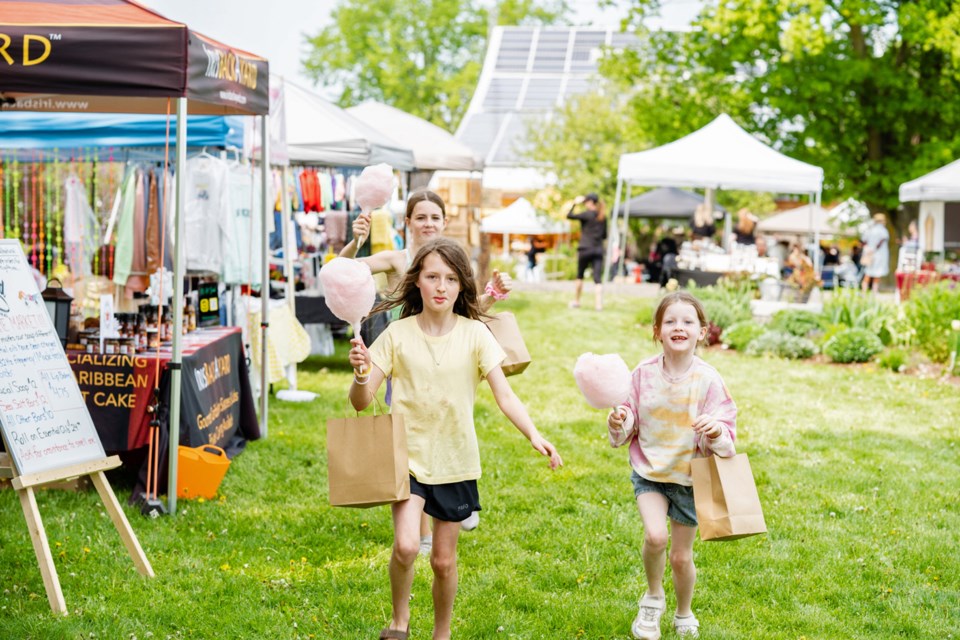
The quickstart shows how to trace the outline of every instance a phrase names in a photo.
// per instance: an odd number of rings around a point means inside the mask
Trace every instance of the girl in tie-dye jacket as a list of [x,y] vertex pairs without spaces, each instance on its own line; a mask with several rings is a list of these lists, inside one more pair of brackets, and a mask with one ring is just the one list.
[[662,299],[654,315],[654,339],[662,345],[662,353],[641,362],[632,373],[632,388],[628,402],[609,413],[608,424],[610,442],[613,447],[628,445],[632,485],[645,532],[642,553],[648,587],[631,630],[635,638],[653,640],[660,638],[660,618],[665,608],[663,583],[668,537],[667,518],[670,522],[670,559],[677,602],[673,625],[679,636],[697,637],[699,624],[691,609],[696,573],[692,552],[697,524],[693,498],[690,460],[695,457],[714,454],[726,457],[735,455],[736,407],[719,373],[696,355],[696,346],[704,339],[707,329],[707,320],[701,303],[691,294],[682,291],[669,294]]

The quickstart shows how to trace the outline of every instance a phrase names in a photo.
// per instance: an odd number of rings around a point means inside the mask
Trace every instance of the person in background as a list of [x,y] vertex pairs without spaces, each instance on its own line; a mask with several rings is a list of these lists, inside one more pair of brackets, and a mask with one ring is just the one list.
[[901,245],[898,260],[898,270],[914,270],[920,267],[920,249],[919,234],[916,220],[911,220],[908,225],[907,235],[901,241]]
[[863,268],[863,276],[861,287],[863,291],[871,290],[875,292],[879,291],[880,280],[889,273],[889,233],[886,227],[886,215],[882,213],[877,213],[873,215],[872,223],[866,230],[861,238],[863,245],[863,252],[860,259],[860,263]]
[[714,455],[730,457],[736,454],[734,445],[737,409],[719,373],[696,355],[697,346],[705,339],[708,325],[702,303],[687,291],[666,294],[654,313],[653,338],[661,345],[662,352],[641,362],[632,373],[632,388],[627,402],[610,412],[607,421],[610,445],[614,447],[628,446],[635,501],[643,523],[642,561],[648,589],[639,602],[639,611],[631,627],[632,636],[639,640],[657,640],[661,637],[660,620],[666,608],[666,599],[663,583],[668,544],[676,601],[673,627],[679,637],[698,638],[699,623],[691,608],[696,577],[693,549],[698,524],[694,502],[690,461],[694,458]]
[[[578,250],[578,258],[574,300],[569,305],[574,308],[579,308],[584,276],[587,269],[591,268],[594,285],[595,310],[602,311],[602,281],[604,257],[604,242],[607,236],[607,224],[604,204],[596,193],[590,193],[584,196],[578,196],[567,215],[567,219],[581,221],[581,235]],[[585,211],[575,213],[577,206],[583,204]]]
[[526,254],[528,261],[528,270],[532,281],[537,264],[537,255],[546,251],[547,249],[547,241],[539,238],[534,235],[529,236],[530,247]]
[[693,216],[690,222],[693,239],[694,241],[704,239],[712,239],[716,231],[715,223],[711,209],[706,203],[701,203],[696,208]]
[[758,218],[747,209],[743,208],[738,211],[737,216],[738,220],[734,233],[734,239],[737,244],[744,245],[756,245],[755,231],[758,220]]
[[520,399],[515,395],[500,366],[506,354],[480,319],[481,310],[477,288],[467,253],[455,241],[439,238],[427,243],[418,251],[395,292],[373,311],[401,308],[400,319],[390,324],[368,350],[361,337],[353,338],[349,358],[354,374],[348,397],[357,412],[367,408],[386,376],[395,375],[394,412],[404,417],[409,454],[410,498],[392,505],[394,540],[389,566],[392,608],[391,620],[378,637],[405,640],[409,637],[411,595],[422,513],[433,517],[434,537],[429,563],[433,572],[434,640],[450,640],[454,600],[458,589],[457,548],[461,521],[481,508],[477,482],[481,475],[480,455],[474,421],[476,388],[485,378],[499,408],[536,451],[547,457],[552,470],[563,464],[554,446],[540,434]]

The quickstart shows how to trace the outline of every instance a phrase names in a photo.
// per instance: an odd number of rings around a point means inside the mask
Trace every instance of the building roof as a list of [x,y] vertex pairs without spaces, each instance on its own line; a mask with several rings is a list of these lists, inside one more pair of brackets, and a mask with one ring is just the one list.
[[597,27],[499,27],[493,30],[476,91],[455,136],[482,157],[487,168],[529,166],[522,153],[528,123],[533,119],[540,120],[575,95],[588,92],[604,47],[624,48],[636,42],[636,36],[610,28]]

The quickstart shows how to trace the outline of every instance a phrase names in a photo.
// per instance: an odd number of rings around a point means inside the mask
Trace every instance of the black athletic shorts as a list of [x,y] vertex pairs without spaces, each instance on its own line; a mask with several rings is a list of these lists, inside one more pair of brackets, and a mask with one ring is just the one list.
[[587,268],[591,268],[592,272],[592,277],[595,284],[599,284],[602,278],[604,254],[602,250],[591,250],[587,251],[578,252],[577,273],[576,279],[582,280]]
[[476,480],[471,480],[439,485],[429,485],[418,482],[411,474],[410,479],[410,493],[422,497],[425,501],[424,512],[440,521],[461,522],[470,516],[472,512],[481,510],[478,489]]

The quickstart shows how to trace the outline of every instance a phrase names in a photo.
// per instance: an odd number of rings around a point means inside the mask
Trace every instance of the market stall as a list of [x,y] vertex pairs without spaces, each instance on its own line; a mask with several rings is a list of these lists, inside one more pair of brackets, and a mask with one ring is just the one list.
[[[714,209],[715,191],[721,189],[807,194],[811,202],[819,205],[824,171],[820,168],[788,157],[776,151],[742,129],[727,114],[721,114],[709,124],[671,143],[646,151],[621,155],[618,167],[617,188],[611,226],[614,232],[608,246],[607,269],[611,263],[616,241],[625,239],[625,230],[621,231],[617,225],[618,219],[627,220],[621,213],[621,196],[629,202],[633,186],[697,187],[706,189],[706,200],[710,209]],[[703,248],[695,252],[717,262],[723,261],[712,255],[723,252]],[[679,267],[701,271],[711,266],[692,263]],[[725,242],[731,233],[730,219],[727,215],[724,234]],[[723,269],[740,268],[738,264],[726,264]],[[817,231],[813,229],[816,246],[819,242]],[[727,246],[727,253],[732,253],[733,247]],[[732,257],[733,262],[744,262]],[[814,256],[815,265],[820,261]]]
[[901,202],[917,202],[919,207],[917,255],[911,259],[899,259],[895,279],[899,300],[906,300],[913,288],[945,279],[960,280],[960,205],[960,159],[899,186],[899,195]]
[[[105,113],[158,113],[170,116],[175,107],[176,167],[186,165],[187,114],[258,115],[267,113],[268,64],[264,59],[230,47],[192,31],[185,26],[125,0],[104,0],[96,4],[79,4],[68,0],[54,1],[23,0],[5,9],[0,26],[8,41],[4,50],[13,62],[5,69],[2,93],[2,111],[59,111]],[[185,257],[183,247],[185,179],[179,171],[173,192],[173,300],[182,301]],[[167,368],[170,375],[169,424],[181,425],[181,398],[183,351],[181,331],[173,331]],[[169,429],[169,481],[175,485],[180,428]],[[183,308],[179,303],[172,306],[172,324],[179,328],[183,323]],[[266,430],[266,395],[261,400],[261,426]],[[176,512],[176,491],[168,491],[170,513]],[[267,190],[263,189],[261,205],[267,210]],[[267,317],[263,320],[264,341],[266,345]],[[265,184],[267,171],[264,163],[261,173]],[[265,237],[266,218],[260,222]]]

